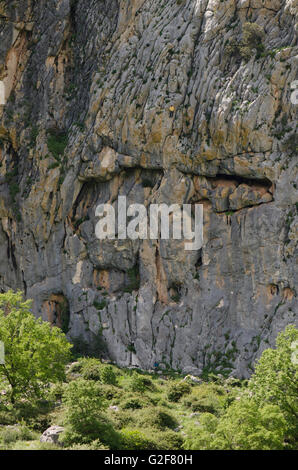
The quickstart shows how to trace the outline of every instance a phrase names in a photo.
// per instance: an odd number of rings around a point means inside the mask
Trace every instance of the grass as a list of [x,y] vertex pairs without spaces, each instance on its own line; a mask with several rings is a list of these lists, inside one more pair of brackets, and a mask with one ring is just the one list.
[[[241,383],[233,386],[223,379],[212,382],[195,383],[176,373],[167,375],[165,371],[148,373],[138,370],[122,369],[114,365],[108,365],[96,358],[79,358],[76,362],[67,367],[67,381],[61,385],[51,385],[45,398],[34,403],[23,401],[13,407],[0,402],[0,450],[9,449],[18,450],[55,450],[61,448],[56,445],[40,443],[40,436],[51,425],[66,425],[67,410],[62,399],[64,392],[72,382],[82,379],[98,384],[100,393],[104,400],[103,417],[111,424],[113,431],[117,436],[123,450],[139,450],[143,449],[154,450],[178,450],[183,448],[184,438],[183,430],[193,423],[197,413],[211,413],[219,417],[226,407],[240,393]],[[96,440],[76,443],[75,447],[68,445],[64,449],[75,448],[80,450],[102,448],[109,448],[106,443],[101,442],[99,434]]]

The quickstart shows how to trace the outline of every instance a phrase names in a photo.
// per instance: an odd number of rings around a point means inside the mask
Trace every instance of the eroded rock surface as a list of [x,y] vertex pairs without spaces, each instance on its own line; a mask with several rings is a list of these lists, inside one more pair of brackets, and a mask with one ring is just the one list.
[[[0,108],[0,289],[21,289],[33,300],[36,314],[67,330],[69,337],[94,348],[99,347],[121,365],[136,365],[149,369],[158,364],[162,368],[171,367],[194,375],[209,369],[248,377],[253,362],[287,324],[296,322],[297,304],[297,105],[291,102],[291,85],[297,78],[297,0],[118,0],[39,0],[21,0],[14,2],[0,1],[0,78],[5,86],[6,104]],[[95,237],[95,208],[100,203],[112,203],[116,208],[118,195],[126,195],[129,203],[200,203],[204,205],[204,247],[198,251],[186,251],[179,240],[136,241],[124,240],[99,242]]]
[[45,443],[55,444],[55,445],[59,444],[59,438],[60,434],[64,431],[64,428],[60,426],[55,425],[53,426],[52,426],[45,431],[40,438],[40,442]]

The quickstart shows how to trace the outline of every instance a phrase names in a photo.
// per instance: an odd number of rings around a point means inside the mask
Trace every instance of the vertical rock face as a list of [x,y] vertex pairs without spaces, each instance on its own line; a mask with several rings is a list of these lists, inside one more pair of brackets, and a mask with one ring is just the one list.
[[[287,324],[297,322],[297,153],[297,100],[291,86],[297,78],[297,0],[89,0],[21,0],[17,2],[2,0],[0,4],[0,79],[5,89],[5,105],[0,106],[0,289],[23,289],[27,297],[33,298],[36,314],[67,330],[69,337],[102,349],[121,365],[136,364],[143,368],[152,368],[153,364],[193,373],[211,370],[248,376],[253,362]],[[180,240],[97,240],[95,236],[95,207],[101,203],[117,204],[118,195],[127,196],[127,203],[204,204],[204,245],[200,251],[186,251]]]

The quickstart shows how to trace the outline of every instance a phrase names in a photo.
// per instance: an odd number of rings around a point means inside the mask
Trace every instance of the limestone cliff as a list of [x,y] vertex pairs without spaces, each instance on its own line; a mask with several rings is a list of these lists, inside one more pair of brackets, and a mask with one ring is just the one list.
[[[5,89],[5,105],[0,107],[0,289],[22,289],[28,298],[33,298],[35,313],[62,327],[71,337],[94,347],[99,343],[109,356],[122,365],[136,364],[149,369],[156,365],[196,373],[213,370],[247,376],[255,359],[287,324],[297,322],[297,182],[297,105],[291,85],[297,78],[297,0],[16,0],[0,0],[0,77]],[[126,195],[129,203],[202,203],[204,207],[204,245],[201,250],[186,252],[178,240],[138,241],[100,241],[95,238],[95,206],[103,202],[117,203],[118,195]]]

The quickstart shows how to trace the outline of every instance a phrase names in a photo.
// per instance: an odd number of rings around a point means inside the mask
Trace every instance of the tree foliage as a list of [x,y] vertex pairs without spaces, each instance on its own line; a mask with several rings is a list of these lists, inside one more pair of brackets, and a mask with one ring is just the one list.
[[253,395],[255,401],[261,406],[265,404],[273,403],[279,406],[288,424],[290,434],[292,439],[298,440],[298,361],[294,349],[297,344],[298,338],[298,330],[293,325],[289,325],[277,338],[276,343],[276,349],[268,349],[264,351],[255,368],[255,372],[249,383],[249,388]]
[[293,345],[297,345],[298,331],[294,326],[288,326],[285,331],[279,334],[276,343],[276,349],[268,349],[264,351],[256,366],[255,372],[248,384],[248,388],[221,416],[217,417],[209,413],[205,413],[200,416],[198,426],[192,426],[188,431],[185,445],[185,449],[254,450],[267,450],[292,449],[297,448],[298,434],[298,384],[297,380],[298,364],[296,355],[293,351]]
[[65,377],[65,365],[69,359],[71,346],[61,330],[40,319],[36,319],[31,311],[31,300],[24,301],[22,292],[15,293],[10,291],[4,294],[0,294],[0,339],[5,345],[5,364],[0,365],[0,379],[7,381],[10,386],[10,397],[12,402],[21,397],[40,397],[48,384],[63,381]]
[[216,418],[213,414],[205,413],[200,420],[200,425],[198,430],[193,430],[195,437],[188,437],[186,441],[186,448],[190,449],[227,450],[276,450],[283,449],[284,445],[284,436],[287,427],[286,422],[278,406],[274,405],[266,405],[260,409],[253,400],[243,399],[233,403],[221,418]]
[[118,449],[120,445],[120,438],[103,412],[107,405],[105,400],[99,383],[91,380],[80,379],[70,383],[64,394],[63,401],[66,411],[65,416],[66,430],[63,436],[64,443],[68,445],[79,443],[85,444],[100,439],[101,443],[111,446]]

